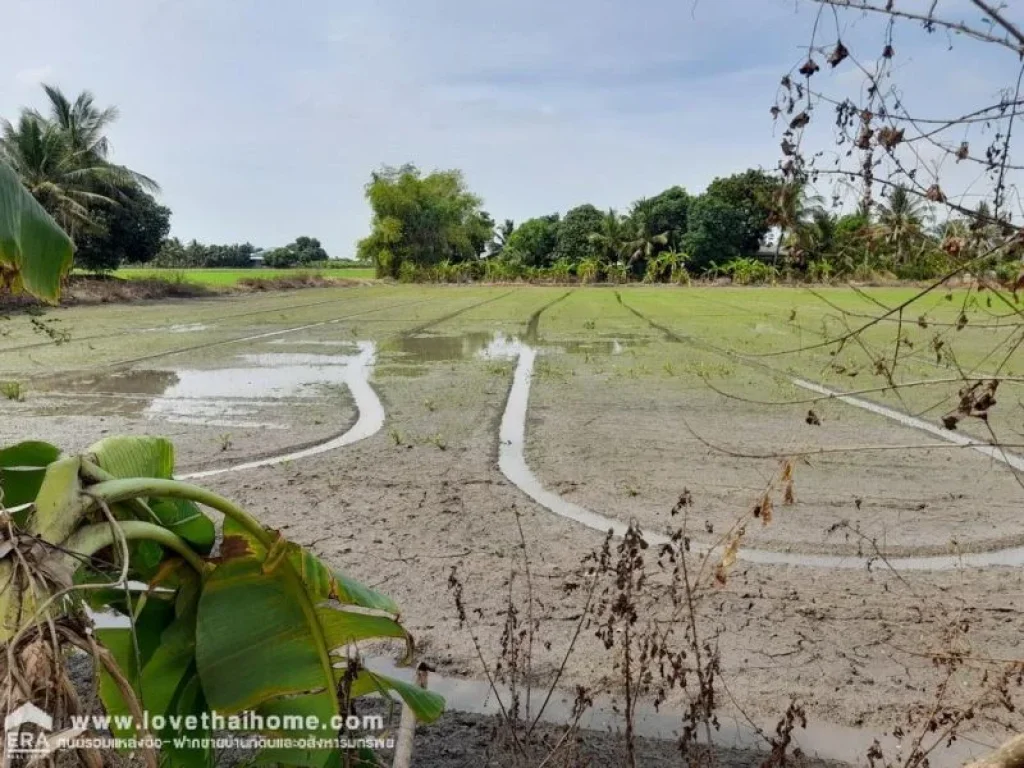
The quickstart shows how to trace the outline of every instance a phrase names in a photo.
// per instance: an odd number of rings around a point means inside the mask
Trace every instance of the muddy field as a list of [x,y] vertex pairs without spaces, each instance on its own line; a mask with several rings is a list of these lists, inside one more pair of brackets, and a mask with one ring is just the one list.
[[[932,658],[952,646],[978,660],[951,677],[939,707],[967,701],[980,690],[984,660],[1020,658],[1023,525],[1013,454],[994,458],[845,401],[821,400],[794,378],[846,392],[937,425],[955,403],[961,372],[1019,369],[1016,353],[1007,355],[1016,328],[986,306],[933,295],[909,309],[907,325],[881,322],[865,333],[863,345],[832,355],[821,339],[878,311],[877,306],[838,288],[821,299],[795,290],[360,286],[244,297],[60,310],[49,315],[71,338],[57,346],[15,316],[0,343],[0,380],[18,381],[21,399],[0,400],[0,444],[35,436],[76,451],[110,433],[162,433],[175,439],[181,473],[226,469],[255,461],[260,466],[212,475],[200,481],[236,499],[269,524],[400,602],[422,657],[447,678],[481,678],[473,632],[490,663],[497,659],[508,594],[522,601],[524,542],[540,624],[532,671],[539,682],[552,677],[577,626],[583,595],[561,591],[585,555],[601,547],[605,522],[636,521],[653,536],[683,524],[669,512],[684,491],[692,497],[685,521],[696,548],[712,545],[762,498],[786,457],[795,457],[792,503],[776,482],[771,523],[748,519],[736,565],[700,602],[702,633],[721,652],[722,715],[770,726],[796,697],[814,725],[843,745],[841,755],[830,754],[827,735],[812,742],[825,758],[864,755],[875,736],[931,711],[945,674]],[[581,632],[563,676],[564,685],[615,691],[611,657],[589,628]],[[1020,442],[1019,384],[1007,381],[986,425],[966,418],[956,434],[985,436],[990,428],[1011,444]],[[998,707],[980,706],[970,729],[981,742],[996,743],[1007,728],[1022,729],[1021,717]],[[447,584],[454,566],[464,586],[472,630],[460,626]],[[522,377],[528,399],[523,415],[509,414],[510,391]],[[888,374],[875,371],[898,333],[903,351]],[[879,391],[890,375],[902,382],[945,379],[894,393]],[[525,415],[525,445],[498,437]],[[519,450],[533,485],[506,475]],[[873,294],[879,302],[897,302],[910,292],[887,288]],[[564,504],[589,514],[582,523],[554,514]],[[993,552],[997,564],[978,568],[972,556]],[[683,707],[686,697],[673,691],[666,706]],[[956,331],[962,306],[972,322]],[[678,619],[667,607],[659,619]]]

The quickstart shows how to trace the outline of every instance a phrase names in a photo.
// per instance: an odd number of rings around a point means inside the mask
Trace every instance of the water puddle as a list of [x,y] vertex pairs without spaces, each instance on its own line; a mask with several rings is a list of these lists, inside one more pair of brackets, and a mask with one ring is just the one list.
[[141,329],[143,333],[158,332],[178,334],[185,333],[196,333],[206,331],[216,326],[200,323],[191,323],[189,324],[176,324],[168,326],[160,326]]
[[542,343],[529,343],[530,331],[523,337],[496,332],[471,332],[450,336],[426,334],[404,336],[386,344],[384,351],[400,355],[403,361],[422,363],[454,361],[471,359],[475,357],[492,358],[514,358],[525,344],[542,348],[548,352],[561,352],[569,354],[621,355],[628,346],[638,342],[617,338],[586,340],[546,341]]
[[[256,361],[267,362],[268,357],[277,358],[284,369],[299,368],[305,371],[304,376],[308,377],[311,370],[326,369],[320,371],[319,376],[331,375],[330,381],[321,380],[314,382],[307,380],[300,387],[314,384],[321,386],[326,383],[340,384],[347,387],[354,401],[358,414],[356,422],[346,431],[335,437],[305,448],[257,460],[221,468],[183,475],[183,479],[203,478],[228,472],[240,471],[269,466],[302,459],[332,451],[370,437],[382,428],[386,417],[384,407],[369,381],[376,355],[376,345],[372,342],[359,342],[357,355],[336,358],[328,355],[338,363],[328,365],[311,359],[325,357],[318,355],[253,355],[248,357]],[[291,383],[294,388],[295,382],[292,378]]]
[[[794,731],[793,740],[807,756],[853,764],[861,764],[876,738],[890,760],[899,754],[901,745],[898,740],[868,730],[810,721],[805,728]],[[446,698],[446,710],[490,716],[499,716],[503,710],[489,683],[484,680],[452,678],[431,672],[428,679],[428,688]],[[751,752],[766,752],[769,748],[752,724],[720,715],[720,727],[712,732],[711,740],[716,747]],[[675,741],[682,727],[682,714],[663,705],[659,710],[640,704],[637,709],[636,730],[640,737]],[[594,704],[580,719],[582,729],[600,732],[622,732],[625,726],[620,704],[608,695],[594,696]],[[938,768],[960,766],[991,751],[995,745],[980,744],[964,738],[930,756],[930,764]],[[539,720],[550,725],[563,726],[573,722],[574,696],[556,689]],[[412,668],[396,666],[389,658],[376,657],[365,660],[367,668],[414,684],[415,672]],[[498,695],[506,706],[511,702],[511,691],[505,686],[496,683]],[[535,708],[541,704],[547,691],[539,688],[533,690],[532,701]],[[756,723],[764,733],[774,734],[775,722]],[[526,702],[520,689],[521,707]]]
[[[525,457],[526,422],[533,371],[538,351],[529,345],[518,344],[518,360],[499,432],[499,468],[508,479],[533,500],[553,513],[602,533],[610,532],[621,537],[627,529],[627,524],[582,507],[545,488],[530,468]],[[886,562],[896,570],[948,570],[966,567],[1024,567],[1024,546],[990,551],[924,556],[889,557]],[[814,555],[747,548],[741,548],[738,559],[753,563],[831,569],[865,569],[876,563],[878,558],[859,555]],[[669,538],[661,534],[646,531],[645,536],[651,544],[658,546],[669,543]],[[701,550],[699,545],[694,545],[695,551],[708,552],[707,548]],[[985,446],[972,446],[979,450]]]

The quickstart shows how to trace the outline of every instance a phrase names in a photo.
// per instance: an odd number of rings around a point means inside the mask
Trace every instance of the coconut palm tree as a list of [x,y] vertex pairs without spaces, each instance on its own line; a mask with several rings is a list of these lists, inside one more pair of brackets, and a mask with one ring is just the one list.
[[596,246],[603,262],[607,264],[612,264],[617,262],[623,254],[629,239],[629,234],[627,221],[613,209],[609,209],[602,219],[599,232],[592,233],[589,237],[590,241]]
[[500,258],[504,252],[510,238],[515,229],[515,225],[514,221],[510,219],[506,219],[501,226],[496,228],[494,238],[487,244],[487,254],[488,258]]
[[109,161],[110,143],[105,131],[119,114],[115,108],[98,109],[90,92],[83,92],[72,102],[55,86],[43,86],[51,106],[49,117],[35,110],[24,110],[16,124],[0,118],[0,156],[13,168],[29,191],[74,239],[76,232],[94,227],[93,212],[97,207],[117,205],[129,189],[159,190],[158,185],[146,176]]
[[773,222],[780,229],[772,264],[777,264],[783,243],[789,234],[800,248],[799,228],[813,221],[816,215],[822,210],[823,200],[819,195],[809,194],[806,185],[801,182],[790,182],[780,186],[774,199]]
[[658,233],[653,231],[650,218],[647,214],[648,204],[646,200],[641,200],[634,205],[630,220],[632,233],[629,238],[623,245],[624,254],[628,257],[627,266],[632,270],[635,264],[641,260],[645,263],[668,245],[669,239],[667,232]]
[[895,262],[901,265],[905,260],[906,248],[924,237],[924,223],[929,217],[921,200],[911,194],[905,186],[898,185],[893,188],[886,203],[878,203],[878,230],[883,239],[895,247]]
[[73,238],[75,230],[91,226],[90,206],[115,204],[114,200],[99,190],[112,187],[123,176],[103,161],[71,149],[64,133],[59,127],[26,110],[16,124],[0,119],[0,157],[9,164],[29,191]]
[[43,88],[50,103],[50,113],[48,121],[59,128],[64,135],[71,151],[88,162],[95,164],[101,162],[109,164],[112,170],[119,171],[123,176],[122,186],[137,186],[150,192],[159,191],[159,186],[152,179],[128,168],[110,163],[109,156],[111,145],[105,132],[119,116],[119,110],[113,106],[102,109],[96,106],[93,94],[88,91],[81,92],[72,103],[59,87],[44,84]]

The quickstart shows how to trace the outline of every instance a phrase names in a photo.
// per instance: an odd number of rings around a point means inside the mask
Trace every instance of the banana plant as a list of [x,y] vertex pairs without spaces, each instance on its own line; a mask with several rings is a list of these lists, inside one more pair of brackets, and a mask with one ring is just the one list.
[[[375,693],[399,696],[421,722],[431,722],[443,713],[444,699],[419,687],[372,672],[359,662],[358,643],[383,640],[402,642],[409,662],[414,642],[399,620],[399,609],[389,598],[335,571],[311,553],[263,525],[235,503],[208,490],[173,479],[174,449],[169,440],[156,437],[111,437],[77,455],[63,456],[57,447],[41,442],[23,442],[0,451],[0,643],[7,649],[7,663],[22,658],[24,645],[55,634],[86,648],[93,637],[106,664],[100,675],[99,693],[108,715],[162,715],[160,766],[213,766],[213,753],[197,745],[210,733],[185,727],[189,716],[213,711],[224,717],[245,713],[302,720],[300,730],[258,732],[295,739],[332,739],[355,698]],[[337,747],[302,749],[266,749],[256,762],[298,766],[340,767],[346,757]],[[98,613],[117,615],[126,626],[106,626],[74,633]],[[31,697],[32,682],[27,691],[3,691],[8,706]],[[3,676],[16,687],[28,672]],[[222,516],[220,536],[210,510]],[[117,736],[138,736],[137,727],[125,731]]]
[[46,302],[55,303],[59,300],[61,281],[71,268],[73,255],[73,242],[21,183],[13,169],[0,158],[0,294],[5,290],[12,293],[26,292]]

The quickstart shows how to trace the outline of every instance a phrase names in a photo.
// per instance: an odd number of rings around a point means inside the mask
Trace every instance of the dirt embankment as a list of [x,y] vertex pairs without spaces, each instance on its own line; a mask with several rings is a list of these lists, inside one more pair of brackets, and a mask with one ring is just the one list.
[[[362,284],[366,281],[337,277],[327,277],[318,273],[299,273],[301,274],[266,277],[257,276],[244,278],[234,285],[209,286],[183,279],[138,278],[128,280],[112,276],[90,275],[73,275],[64,283],[61,305],[85,305],[179,298],[206,298],[218,295],[329,287],[346,287]],[[32,297],[0,293],[0,311],[32,308],[42,305]]]

